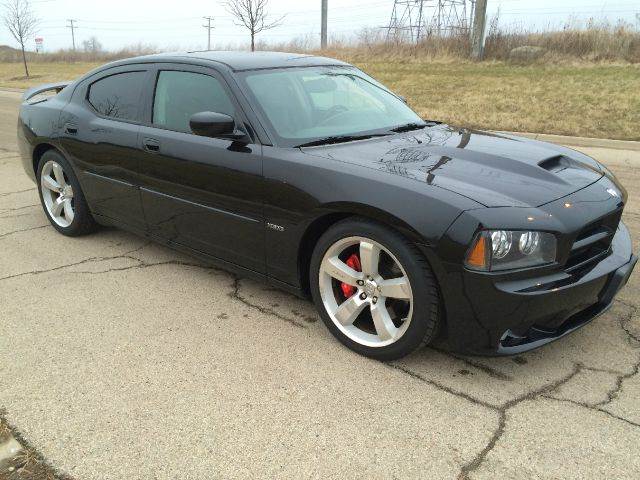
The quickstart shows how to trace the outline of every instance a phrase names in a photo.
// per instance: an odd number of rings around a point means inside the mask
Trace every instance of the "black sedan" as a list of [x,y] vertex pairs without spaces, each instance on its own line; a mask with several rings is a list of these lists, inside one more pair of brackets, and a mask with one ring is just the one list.
[[41,86],[26,92],[20,111],[18,134],[25,172],[37,183],[44,210],[52,225],[65,236],[84,235],[104,224],[121,227],[244,275],[255,276],[298,295],[311,295],[328,329],[349,348],[376,359],[396,359],[444,335],[454,350],[482,354],[513,354],[537,347],[570,333],[605,311],[626,282],[636,262],[628,230],[620,219],[628,195],[613,175],[597,161],[575,150],[508,135],[466,130],[419,118],[401,97],[355,67],[331,58],[279,53],[195,52],[141,57],[108,64],[71,83]]

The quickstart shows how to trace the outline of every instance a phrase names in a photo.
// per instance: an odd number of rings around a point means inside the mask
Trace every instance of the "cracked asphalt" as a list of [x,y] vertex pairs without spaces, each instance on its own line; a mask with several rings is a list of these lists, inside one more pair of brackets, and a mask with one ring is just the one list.
[[[541,478],[640,478],[640,375],[639,275],[636,271],[610,311],[578,332],[539,350],[513,358],[461,357],[436,347],[425,349],[401,361],[387,364],[365,359],[343,348],[325,329],[309,302],[208,266],[135,236],[111,228],[81,239],[66,239],[50,227],[39,204],[37,190],[21,170],[14,133],[19,94],[0,91],[0,416],[23,445],[34,449],[61,478],[86,479],[335,478],[447,478],[458,479]],[[631,197],[624,218],[634,237],[636,253],[640,236],[640,151],[582,148],[611,168],[628,188]]]

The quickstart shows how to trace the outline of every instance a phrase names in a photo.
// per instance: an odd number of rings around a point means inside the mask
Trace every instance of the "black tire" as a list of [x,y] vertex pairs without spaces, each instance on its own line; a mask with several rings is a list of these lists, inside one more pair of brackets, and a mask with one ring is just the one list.
[[[344,220],[334,225],[319,239],[312,256],[310,268],[310,284],[313,300],[326,326],[337,339],[349,348],[362,355],[382,361],[388,361],[402,358],[417,349],[428,345],[438,335],[440,324],[440,299],[437,283],[430,267],[424,257],[415,246],[398,233],[382,225],[365,219],[355,218]],[[336,241],[354,236],[364,237],[375,241],[386,248],[402,265],[410,282],[414,298],[412,319],[404,335],[390,345],[375,347],[360,344],[348,337],[336,326],[326,310],[321,297],[319,283],[321,262],[327,251]]]
[[[37,185],[40,198],[45,214],[54,228],[59,232],[67,236],[73,237],[85,235],[92,233],[98,229],[98,225],[95,221],[91,213],[77,178],[71,165],[62,154],[54,150],[49,150],[42,155],[38,164],[37,171]],[[62,166],[64,173],[69,183],[73,189],[73,202],[74,218],[70,225],[64,227],[55,222],[46,207],[43,195],[41,178],[43,168],[48,161],[53,161]]]

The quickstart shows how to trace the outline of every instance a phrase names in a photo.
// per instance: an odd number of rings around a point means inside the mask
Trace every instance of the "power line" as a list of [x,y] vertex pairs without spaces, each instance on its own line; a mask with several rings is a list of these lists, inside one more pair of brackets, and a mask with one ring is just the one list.
[[75,37],[75,28],[77,28],[74,23],[78,20],[70,19],[69,19],[66,21],[70,24],[66,27],[71,29],[72,39],[73,50],[75,51],[76,50]]
[[208,38],[207,49],[207,50],[211,50],[211,31],[214,27],[212,25],[212,21],[214,18],[210,16],[205,16],[204,19],[208,21],[208,24],[203,27],[207,29]]

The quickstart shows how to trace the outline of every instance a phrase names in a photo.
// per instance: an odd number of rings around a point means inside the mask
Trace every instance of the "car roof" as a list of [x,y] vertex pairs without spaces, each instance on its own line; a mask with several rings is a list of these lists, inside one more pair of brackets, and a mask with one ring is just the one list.
[[132,58],[117,63],[120,64],[147,62],[160,62],[183,61],[190,59],[202,61],[209,61],[224,65],[234,71],[280,68],[337,65],[348,66],[349,64],[335,59],[313,55],[293,53],[260,51],[256,52],[240,51],[194,51],[183,53],[165,53]]

